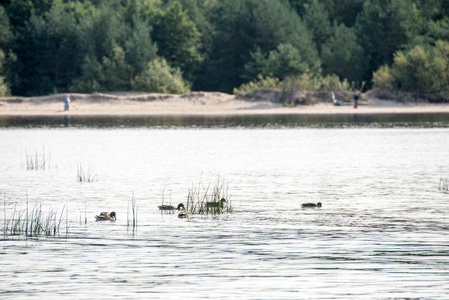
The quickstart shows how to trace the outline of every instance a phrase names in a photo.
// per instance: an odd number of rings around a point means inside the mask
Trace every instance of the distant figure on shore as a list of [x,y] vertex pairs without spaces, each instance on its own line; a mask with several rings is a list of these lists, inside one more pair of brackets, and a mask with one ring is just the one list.
[[356,108],[358,107],[358,101],[360,97],[359,96],[359,92],[356,92],[354,95],[354,103],[353,107]]
[[345,102],[343,101],[337,100],[334,94],[334,92],[331,93],[332,95],[333,104],[337,106],[345,105]]
[[70,104],[71,100],[70,101],[70,96],[68,93],[66,96],[65,94],[64,101],[64,111],[68,111],[69,109]]

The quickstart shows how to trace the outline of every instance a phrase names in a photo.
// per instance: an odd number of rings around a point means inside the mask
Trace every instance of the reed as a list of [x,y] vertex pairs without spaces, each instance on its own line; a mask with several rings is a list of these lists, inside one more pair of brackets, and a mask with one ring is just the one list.
[[33,153],[29,153],[25,150],[26,168],[28,170],[44,170],[49,169],[51,168],[50,159],[50,154],[46,155],[45,151],[45,147],[43,147],[43,151],[42,154],[37,151]]
[[31,211],[29,211],[27,201],[27,208],[22,211],[17,211],[16,206],[8,219],[6,216],[6,208],[4,208],[5,219],[4,223],[3,232],[4,237],[11,236],[19,236],[23,235],[27,238],[37,237],[43,235],[47,236],[47,237],[59,235],[61,226],[63,224],[64,216],[64,210],[66,215],[66,237],[68,234],[68,223],[67,219],[68,213],[64,206],[61,213],[58,215],[57,211],[51,210],[46,213],[42,210],[42,205],[35,205]]
[[[197,185],[192,185],[188,190],[186,210],[191,214],[214,215],[232,212],[232,206],[229,194],[229,183],[218,178],[214,183],[211,182],[205,185],[200,180]],[[222,198],[226,200],[226,202],[222,202]]]
[[77,169],[77,177],[79,182],[91,182],[98,181],[98,175],[95,173],[94,172],[92,168],[92,165],[89,165],[88,170],[84,169],[81,163],[79,163]]
[[82,218],[82,213],[80,210],[80,217],[79,222],[80,226],[82,224],[87,224],[87,211],[85,206],[84,215],[84,221]]
[[[137,201],[133,192],[131,201],[128,203],[127,220],[127,227],[131,227],[132,225],[133,231],[137,229],[138,214],[138,210]],[[132,213],[132,220],[130,217],[130,209]],[[131,205],[131,209],[130,207]]]
[[448,177],[441,177],[440,180],[439,187],[439,191],[445,193],[449,193],[449,181]]

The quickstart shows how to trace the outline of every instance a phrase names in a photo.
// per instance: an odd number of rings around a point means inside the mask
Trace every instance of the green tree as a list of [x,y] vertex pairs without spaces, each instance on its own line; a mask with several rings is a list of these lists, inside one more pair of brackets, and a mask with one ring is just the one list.
[[129,91],[131,87],[132,70],[131,66],[126,63],[124,50],[118,46],[114,46],[113,53],[112,57],[103,57],[102,61],[102,65],[103,75],[104,80],[101,84],[102,88],[106,91]]
[[7,9],[9,18],[12,26],[18,28],[24,27],[27,21],[31,18],[32,12],[38,16],[42,16],[49,11],[53,4],[54,0],[11,0],[9,4]]
[[172,5],[173,2],[179,1],[191,20],[194,22],[197,28],[200,33],[201,39],[199,52],[203,54],[209,49],[212,44],[212,39],[214,32],[214,28],[212,24],[213,13],[216,9],[218,0],[170,0],[167,5]]
[[312,72],[320,72],[320,62],[316,46],[312,40],[313,36],[296,12],[289,6],[287,2],[278,0],[254,0],[250,2],[250,15],[252,18],[250,23],[251,27],[249,27],[248,36],[254,35],[253,45],[260,48],[267,53],[275,49],[281,44],[290,44],[298,50]]
[[[286,1],[252,0],[233,0],[220,2],[215,15],[214,23],[216,27],[213,46],[205,63],[205,76],[201,78],[208,83],[206,90],[217,90],[230,92],[234,86],[240,86],[243,82],[254,80],[259,73],[247,71],[252,67],[256,69],[261,67],[254,64],[254,53],[260,52],[267,57],[270,52],[277,49],[280,44],[289,44],[299,51],[302,61],[306,63],[309,70],[316,73],[320,71],[320,62],[316,47],[312,40],[312,35],[295,11],[290,7]],[[251,61],[254,66],[245,66]]]
[[80,92],[89,93],[102,91],[106,91],[102,85],[105,81],[104,74],[101,63],[97,59],[95,55],[89,54],[84,57],[81,67],[82,72],[80,76],[76,77],[73,81],[70,87],[70,92]]
[[259,78],[261,76],[274,76],[273,72],[275,72],[271,68],[268,58],[268,54],[262,52],[260,48],[257,48],[256,51],[251,53],[251,59],[245,64],[244,68],[244,72],[241,76],[242,78],[248,81],[252,81],[255,77]]
[[378,89],[387,90],[391,90],[396,87],[395,86],[395,80],[392,74],[390,67],[387,65],[382,65],[378,70],[373,73],[373,88]]
[[123,14],[122,14],[124,10],[119,0],[114,0],[102,3],[99,7],[94,9],[91,13],[83,17],[80,21],[85,38],[84,43],[88,48],[89,55],[94,55],[100,62],[105,57],[113,57],[115,46],[123,46],[130,33],[124,21]]
[[0,38],[0,49],[4,49],[11,41],[13,39],[13,35],[10,28],[10,24],[8,15],[7,15],[5,10],[1,5],[0,8],[0,33],[1,31]]
[[[134,75],[143,69],[140,64],[146,64],[151,57],[154,47],[146,36],[150,34],[150,28],[136,17],[133,24],[126,24],[124,15],[126,11],[119,0],[116,0],[100,3],[97,8],[87,8],[87,12],[81,15],[79,20],[81,31],[84,37],[83,44],[85,48],[82,62],[80,62],[81,70],[80,75],[75,78],[70,88],[71,91],[89,92],[124,91],[131,89],[131,81]],[[136,25],[132,33],[130,27]]]
[[449,39],[449,19],[447,14],[444,9],[443,2],[446,1],[436,0],[416,0],[410,8],[409,15],[410,17],[407,25],[410,29],[410,42],[407,48],[411,49],[417,45],[435,45],[436,40],[442,39],[447,40]]
[[361,11],[362,11],[365,0],[324,0],[323,3],[327,8],[329,12],[329,16],[332,23],[336,22],[338,24],[343,24],[351,29],[355,24],[356,18]]
[[381,66],[385,64],[391,65],[393,62],[393,54],[397,51],[405,48],[409,40],[409,34],[406,26],[411,4],[409,0],[366,0],[363,5],[363,9],[357,17],[355,25],[358,37],[365,51],[370,56],[369,71],[366,79],[370,79],[368,75]]
[[[271,51],[267,56],[262,53],[260,49],[253,53],[252,54],[252,60],[245,65],[246,77],[249,78],[256,78],[260,81],[260,78],[268,78],[273,77],[282,80],[283,84],[283,88],[285,91],[287,82],[288,81],[294,82],[292,79],[308,71],[308,65],[301,56],[299,50],[287,43],[288,44],[280,44],[275,50]],[[250,81],[255,83],[254,79]]]
[[13,36],[12,31],[11,33],[9,19],[4,8],[0,5],[0,33],[1,31],[0,38],[0,96],[4,96],[8,93],[9,89],[6,80],[6,76],[8,72],[7,69],[7,62],[6,64],[7,57],[4,52],[4,50],[9,49]]
[[440,40],[436,42],[434,54],[434,63],[436,71],[438,83],[437,81],[436,85],[436,90],[444,92],[449,92],[449,42],[447,41]]
[[153,42],[151,38],[151,34],[152,28],[145,22],[136,16],[134,17],[132,33],[129,36],[125,43],[125,61],[131,66],[132,70],[132,77],[143,71],[148,62],[156,58],[157,52],[157,46]]
[[436,81],[434,68],[431,62],[431,55],[421,46],[417,46],[407,53],[400,51],[395,54],[393,67],[392,69],[393,75],[402,90],[412,92],[435,92],[435,88],[434,85]]
[[134,79],[132,84],[134,90],[139,91],[158,93],[164,93],[179,94],[188,92],[190,89],[188,83],[183,80],[181,73],[179,69],[170,67],[163,58],[157,58],[149,63],[143,72]]
[[250,16],[246,0],[230,0],[228,1],[219,1],[213,13],[212,23],[215,29],[213,39],[213,43],[208,50],[197,80],[196,88],[203,90],[215,90],[228,92],[232,92],[233,88],[240,85],[243,82],[240,76],[243,72],[243,67],[250,55],[249,50],[253,44],[251,38],[248,34],[248,28],[250,21]]
[[158,54],[164,57],[170,65],[179,68],[183,71],[186,78],[192,79],[194,73],[202,58],[199,52],[201,35],[193,22],[182,8],[182,5],[178,2],[174,2],[166,11],[162,11],[155,17],[154,28],[152,37],[158,48]]
[[408,52],[398,51],[394,57],[394,62],[391,68],[386,65],[382,66],[379,70],[374,73],[373,78],[374,86],[381,89],[398,88],[403,91],[412,92],[426,93],[449,92],[449,42],[439,40],[436,42],[436,46],[431,48],[427,48],[420,45],[416,46]]
[[333,35],[323,47],[322,54],[323,68],[324,74],[337,74],[342,79],[347,79],[350,81],[361,81],[367,69],[368,60],[366,58],[362,47],[358,44],[356,35],[351,29],[346,27],[344,24],[338,25],[334,24],[334,30]]
[[317,48],[320,52],[324,43],[330,38],[332,31],[328,12],[325,6],[317,0],[312,0],[311,4],[306,6],[306,9],[303,17],[306,24],[308,28],[313,34],[313,39],[316,44]]
[[0,49],[0,97],[1,97],[5,96],[8,92],[9,91],[8,86],[5,81],[5,77],[3,76],[2,75],[3,64],[5,56],[3,51],[4,50]]
[[[271,51],[268,58],[268,62],[269,70],[271,70],[270,74],[272,74],[281,79],[284,79],[288,77],[298,75],[304,73],[308,70],[308,65],[301,56],[299,50],[294,47],[290,44],[280,44],[276,50]],[[268,75],[267,73],[262,75]]]
[[18,61],[16,65],[21,80],[20,85],[15,87],[15,92],[22,95],[43,94],[52,93],[56,91],[62,92],[67,90],[73,77],[77,75],[80,71],[79,66],[82,60],[83,54],[81,47],[81,37],[75,21],[67,12],[63,6],[55,3],[50,10],[42,16],[32,14],[23,35],[20,35],[15,44],[16,46],[15,51]]

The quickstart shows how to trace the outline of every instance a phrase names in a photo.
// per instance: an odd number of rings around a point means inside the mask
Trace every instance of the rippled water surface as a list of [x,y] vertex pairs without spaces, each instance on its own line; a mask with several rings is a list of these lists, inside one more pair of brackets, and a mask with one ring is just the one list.
[[[56,237],[27,238],[3,233],[0,238],[0,297],[6,299],[27,298],[46,298],[247,299],[446,299],[449,291],[449,194],[439,191],[440,183],[449,177],[449,128],[443,119],[405,126],[375,126],[336,122],[337,126],[248,126],[194,125],[148,126],[143,123],[133,126],[63,126],[46,125],[37,127],[16,125],[0,127],[0,188],[2,203],[0,229],[14,212],[40,206],[45,213],[52,210],[62,217],[60,232]],[[227,182],[233,209],[231,213],[218,216],[191,215],[189,219],[180,219],[174,214],[161,214],[157,207],[161,202],[174,204],[184,202],[192,185],[215,183],[218,179]],[[133,197],[137,200],[138,210],[137,229],[127,226],[129,206]],[[46,170],[27,170],[26,161],[36,155],[46,157]],[[117,222],[96,222],[94,216],[102,211],[117,212]],[[78,182],[79,166],[95,175],[94,182]],[[301,209],[301,202],[323,202],[322,209]]]

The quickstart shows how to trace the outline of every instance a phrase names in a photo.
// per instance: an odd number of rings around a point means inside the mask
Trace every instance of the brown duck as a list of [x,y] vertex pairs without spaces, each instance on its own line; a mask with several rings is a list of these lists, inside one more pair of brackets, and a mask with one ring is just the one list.
[[98,221],[116,221],[116,214],[113,210],[112,212],[101,212],[100,215],[95,216],[97,222]]

